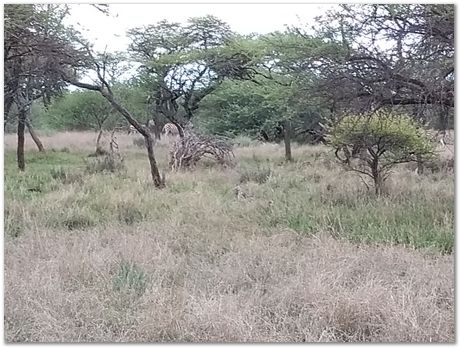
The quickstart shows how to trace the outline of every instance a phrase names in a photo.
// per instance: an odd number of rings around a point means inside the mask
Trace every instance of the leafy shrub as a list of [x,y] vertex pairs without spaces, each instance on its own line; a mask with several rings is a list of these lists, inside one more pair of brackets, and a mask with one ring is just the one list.
[[454,169],[454,159],[452,158],[453,159],[444,160],[438,159],[434,159],[425,163],[424,164],[425,167],[431,171],[431,173],[444,172],[453,171]]
[[337,158],[349,169],[372,179],[376,194],[381,194],[384,182],[390,174],[393,167],[398,164],[413,161],[423,161],[433,156],[434,148],[423,130],[411,117],[384,110],[379,111],[369,114],[345,116],[329,130],[327,137],[330,145],[334,148]]

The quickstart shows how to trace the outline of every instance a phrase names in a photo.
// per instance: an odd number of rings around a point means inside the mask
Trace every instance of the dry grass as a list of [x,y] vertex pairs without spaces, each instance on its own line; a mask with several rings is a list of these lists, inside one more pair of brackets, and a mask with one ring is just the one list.
[[[68,147],[71,153],[49,152],[44,158],[33,152],[28,152],[29,166],[25,175],[17,175],[10,152],[5,159],[5,336],[7,342],[388,342],[454,342],[454,256],[448,251],[453,242],[453,174],[439,173],[417,176],[405,168],[398,169],[389,185],[390,195],[376,199],[365,192],[359,180],[336,166],[330,153],[323,147],[295,146],[293,154],[297,161],[288,165],[282,163],[282,146],[266,144],[235,149],[238,167],[224,170],[210,163],[203,163],[193,172],[167,173],[167,188],[160,191],[152,189],[145,152],[133,144],[131,138],[123,137],[120,147],[125,154],[127,171],[121,174],[90,174],[83,171],[79,158],[95,149],[89,133],[43,138],[49,149]],[[160,167],[167,168],[167,143],[156,146]],[[72,175],[55,170],[50,175],[51,161],[58,163]],[[233,189],[238,184],[245,198],[236,197]]]
[[[361,341],[384,342],[454,342],[453,256],[430,256],[396,247],[359,247],[327,237],[316,239],[301,237],[290,231],[281,231],[271,236],[260,235],[260,231],[233,230],[145,223],[134,227],[117,227],[91,229],[82,233],[51,233],[47,231],[34,231],[26,238],[6,247],[5,308],[7,342],[22,342],[160,342],[273,342]],[[145,288],[140,295],[128,286],[120,291],[113,287],[122,260],[133,263],[145,272]]]
[[[84,131],[86,132],[71,132],[45,133],[39,132],[41,141],[42,141],[46,149],[54,149],[60,151],[63,149],[68,150],[71,152],[90,152],[95,150],[95,146],[98,133],[96,132]],[[139,147],[134,144],[135,139],[142,139],[142,137],[136,133],[128,135],[124,132],[117,132],[116,135],[118,146],[125,151],[139,151]],[[14,134],[5,134],[4,141],[5,149],[14,149],[17,142],[17,136]],[[36,146],[28,133],[26,133],[25,148],[27,150],[35,150]],[[102,146],[107,147],[110,141],[110,133],[103,133]],[[168,139],[161,140],[161,145],[164,146],[168,145]]]

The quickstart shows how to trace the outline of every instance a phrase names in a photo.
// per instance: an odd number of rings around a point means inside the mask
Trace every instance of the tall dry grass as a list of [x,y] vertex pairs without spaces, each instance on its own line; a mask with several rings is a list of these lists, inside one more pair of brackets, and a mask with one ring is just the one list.
[[[321,146],[294,146],[294,163],[284,164],[282,146],[269,143],[236,148],[237,166],[223,170],[209,162],[202,163],[192,172],[167,173],[167,186],[163,191],[152,188],[145,152],[126,136],[120,142],[127,170],[119,173],[87,173],[82,158],[95,149],[87,132],[43,139],[48,149],[69,147],[71,152],[49,151],[45,156],[29,150],[27,173],[18,175],[14,165],[14,155],[8,147],[5,162],[5,337],[7,342],[449,342],[455,341],[454,316],[453,192],[452,172],[427,173],[417,177],[410,168],[398,168],[388,185],[388,195],[377,199],[366,191],[359,179],[337,167],[329,150]],[[163,142],[155,148],[161,170],[166,172],[168,144]]]

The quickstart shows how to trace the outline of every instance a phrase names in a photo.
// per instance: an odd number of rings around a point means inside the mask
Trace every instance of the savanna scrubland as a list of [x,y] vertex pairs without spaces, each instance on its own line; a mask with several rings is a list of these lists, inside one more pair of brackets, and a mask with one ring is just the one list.
[[[194,171],[167,173],[168,186],[160,191],[153,187],[144,150],[134,144],[135,136],[120,135],[118,143],[124,154],[124,166],[113,173],[92,172],[86,154],[94,150],[95,133],[69,132],[41,137],[49,150],[40,154],[31,146],[26,150],[29,166],[27,173],[16,174],[12,136],[5,136],[5,334],[8,342],[153,342],[332,342],[368,341],[373,342],[454,342],[454,206],[453,173],[444,171],[415,175],[412,168],[399,167],[391,178],[388,194],[377,198],[368,192],[356,176],[343,171],[326,146],[293,145],[293,163],[285,164],[282,145],[251,142],[235,148],[236,167],[224,169],[212,162],[201,162]],[[160,167],[167,167],[167,139],[155,146]],[[234,192],[237,186],[243,194]]]
[[[116,20],[110,4],[8,4],[4,6],[4,318],[5,342],[455,342],[454,293],[454,44],[455,20],[453,4],[382,4],[336,5],[313,21],[264,34],[240,34],[216,16],[206,15],[175,23],[174,17],[155,23],[144,23],[125,32],[126,46],[121,50],[98,51],[83,31],[67,22],[75,5]],[[219,164],[211,158],[182,157],[171,167],[170,153],[185,154],[203,140],[236,156]],[[165,128],[177,130],[178,135],[160,135]]]

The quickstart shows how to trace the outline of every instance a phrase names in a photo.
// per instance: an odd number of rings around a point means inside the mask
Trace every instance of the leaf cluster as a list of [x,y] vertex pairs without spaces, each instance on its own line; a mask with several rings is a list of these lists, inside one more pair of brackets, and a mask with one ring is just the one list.
[[418,160],[422,157],[428,157],[433,154],[434,148],[422,127],[408,115],[398,114],[390,110],[381,109],[373,113],[367,114],[345,116],[336,124],[330,128],[327,138],[331,146],[337,149],[342,149],[345,147],[350,147],[358,151],[358,149],[366,150],[385,161],[388,165]]

